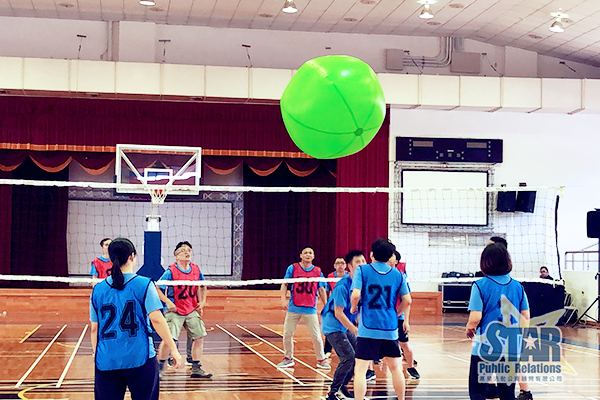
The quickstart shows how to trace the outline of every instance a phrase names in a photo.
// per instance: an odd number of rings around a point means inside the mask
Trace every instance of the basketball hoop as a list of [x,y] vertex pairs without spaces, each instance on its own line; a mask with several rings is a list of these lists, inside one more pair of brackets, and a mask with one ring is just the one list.
[[148,187],[148,190],[151,197],[152,203],[154,205],[159,205],[163,204],[167,196],[167,191],[166,186],[161,186],[159,187]]

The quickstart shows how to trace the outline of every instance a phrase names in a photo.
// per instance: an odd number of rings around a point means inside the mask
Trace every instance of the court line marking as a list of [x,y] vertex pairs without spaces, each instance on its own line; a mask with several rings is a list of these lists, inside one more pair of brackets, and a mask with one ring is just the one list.
[[20,386],[41,360],[43,357],[47,352],[52,345],[57,339],[67,326],[68,325],[64,325],[44,350],[38,357],[35,361],[27,371],[21,378],[14,387],[15,388],[19,388]]
[[[267,340],[261,337],[249,330],[245,328],[238,324],[235,324],[241,329],[242,329],[248,333],[272,347],[276,349],[282,353],[284,353],[284,350],[283,350],[271,343]],[[296,361],[312,370],[317,373],[321,375],[329,380],[333,381],[333,378],[319,370],[302,361],[295,357],[293,357],[295,361]]]
[[442,354],[448,357],[462,362],[469,363],[470,363],[470,360],[468,360],[454,356],[447,354]]
[[72,353],[68,361],[66,366],[61,375],[55,387],[59,389],[70,367],[79,348],[81,344],[85,334],[87,331],[89,325],[87,324],[86,324]]
[[216,328],[217,327],[248,349],[281,372],[302,386],[306,386],[306,384],[295,377],[288,372],[282,369],[278,368],[276,364],[269,360],[244,342],[218,324],[216,324]]
[[27,332],[25,333],[27,333],[25,337],[19,341],[19,344],[22,344],[24,342],[39,329],[42,325],[41,324],[36,327],[35,327],[33,331]]
[[[283,333],[270,328],[264,325],[260,324],[259,326],[276,334],[282,337],[283,339]],[[293,338],[293,343],[297,343],[298,342],[294,339]]]

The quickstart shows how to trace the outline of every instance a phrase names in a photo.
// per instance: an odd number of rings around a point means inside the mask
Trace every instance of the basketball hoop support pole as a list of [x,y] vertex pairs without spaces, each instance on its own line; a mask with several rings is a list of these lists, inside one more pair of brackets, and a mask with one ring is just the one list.
[[155,232],[160,231],[160,226],[161,216],[157,214],[157,210],[158,206],[153,204],[152,207],[151,214],[146,216],[147,226],[147,227],[146,231]]

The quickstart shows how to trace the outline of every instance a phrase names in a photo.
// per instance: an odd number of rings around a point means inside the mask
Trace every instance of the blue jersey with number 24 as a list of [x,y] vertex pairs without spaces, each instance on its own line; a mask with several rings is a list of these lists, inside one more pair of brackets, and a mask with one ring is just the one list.
[[90,321],[98,323],[98,338],[95,362],[98,369],[103,371],[136,368],[146,363],[148,359],[155,356],[155,352],[152,339],[150,335],[151,329],[148,316],[150,312],[161,309],[162,305],[152,281],[145,277],[132,274],[125,274],[125,286],[121,291],[111,287],[113,277],[109,277],[95,286],[91,296],[90,313]]

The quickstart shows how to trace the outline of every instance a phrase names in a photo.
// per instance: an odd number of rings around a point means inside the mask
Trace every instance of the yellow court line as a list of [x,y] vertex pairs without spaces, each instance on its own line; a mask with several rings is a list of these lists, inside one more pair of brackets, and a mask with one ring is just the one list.
[[40,323],[33,331],[27,332],[26,331],[27,335],[20,341],[19,340],[19,344],[23,343],[25,341],[39,329],[42,325]]
[[283,333],[270,328],[264,325],[260,324],[260,326],[274,333],[278,334],[278,335],[283,337]]
[[[280,332],[270,328],[264,325],[260,324],[259,326],[264,328],[265,329],[270,331],[282,337],[283,337],[283,332]],[[293,338],[293,343],[297,343],[298,342],[294,339]]]

